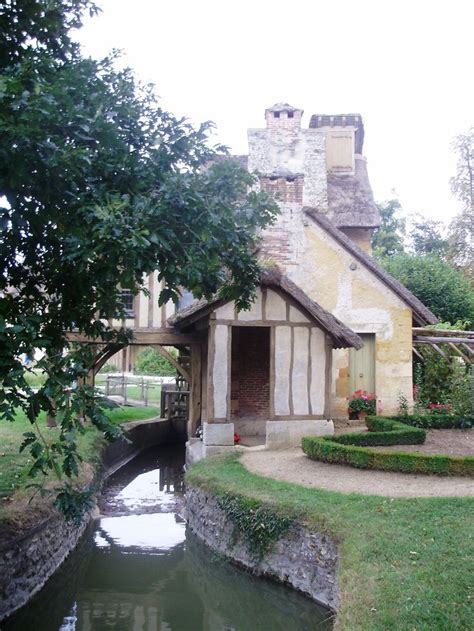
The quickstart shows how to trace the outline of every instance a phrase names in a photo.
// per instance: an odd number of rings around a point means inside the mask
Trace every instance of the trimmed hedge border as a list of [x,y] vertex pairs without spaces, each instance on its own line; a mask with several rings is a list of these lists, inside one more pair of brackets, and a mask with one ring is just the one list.
[[405,424],[426,429],[468,429],[474,426],[474,415],[457,415],[446,413],[429,413],[425,414],[413,414],[405,416],[390,417]]
[[349,465],[357,468],[408,473],[419,473],[441,475],[453,475],[474,477],[474,456],[460,457],[440,455],[431,455],[409,452],[378,452],[367,447],[378,446],[413,444],[423,444],[426,436],[426,430],[401,423],[398,419],[371,416],[366,419],[369,432],[347,434],[325,437],[303,437],[302,442],[303,452],[312,459],[330,463]]

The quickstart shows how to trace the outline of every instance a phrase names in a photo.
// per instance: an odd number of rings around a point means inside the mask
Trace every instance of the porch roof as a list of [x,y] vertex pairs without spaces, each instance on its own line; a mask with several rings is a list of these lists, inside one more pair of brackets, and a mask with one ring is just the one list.
[[[318,304],[307,296],[307,294],[277,268],[272,268],[263,273],[260,280],[260,286],[272,288],[281,291],[295,301],[302,310],[309,316],[310,320],[327,333],[333,339],[333,348],[342,348],[353,347],[359,350],[363,345],[362,340],[355,332]],[[183,329],[204,317],[227,302],[231,299],[224,300],[217,295],[211,300],[197,300],[187,307],[177,312],[167,320],[178,329]]]

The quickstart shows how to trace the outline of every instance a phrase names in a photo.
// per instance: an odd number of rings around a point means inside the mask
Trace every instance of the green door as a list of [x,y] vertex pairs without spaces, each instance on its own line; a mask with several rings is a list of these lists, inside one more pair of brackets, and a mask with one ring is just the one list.
[[365,334],[359,334],[365,345],[360,350],[350,349],[349,364],[349,375],[350,395],[356,390],[363,389],[375,394],[375,334]]

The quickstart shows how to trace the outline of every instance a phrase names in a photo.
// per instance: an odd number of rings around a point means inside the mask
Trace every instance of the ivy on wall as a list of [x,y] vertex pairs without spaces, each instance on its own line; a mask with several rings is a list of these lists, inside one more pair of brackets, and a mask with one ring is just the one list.
[[261,559],[269,552],[276,541],[286,534],[295,521],[291,517],[280,515],[270,508],[255,500],[246,499],[227,493],[217,498],[219,507],[223,510],[234,525],[233,537],[235,542],[242,540],[247,546],[251,554]]

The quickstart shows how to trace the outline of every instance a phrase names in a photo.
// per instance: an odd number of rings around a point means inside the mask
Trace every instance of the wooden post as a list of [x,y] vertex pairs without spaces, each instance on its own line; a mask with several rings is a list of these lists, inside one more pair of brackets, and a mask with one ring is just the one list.
[[193,437],[201,417],[201,344],[193,344],[191,347],[191,378],[190,391],[189,414],[187,432],[188,430],[188,437]]

